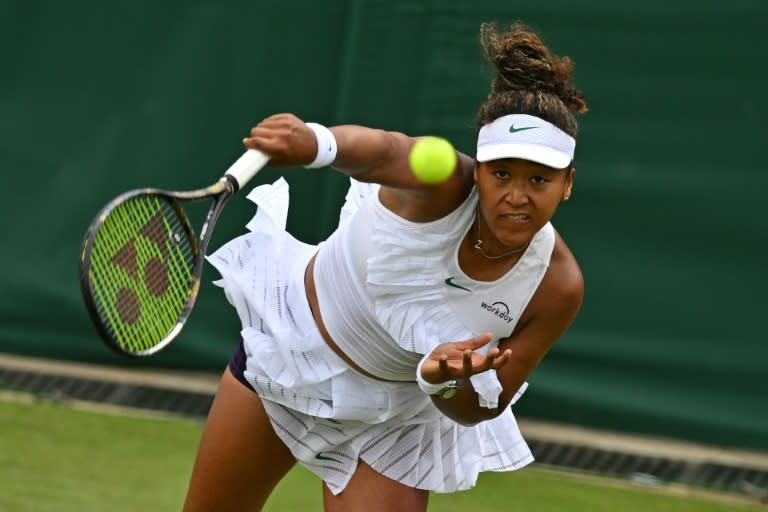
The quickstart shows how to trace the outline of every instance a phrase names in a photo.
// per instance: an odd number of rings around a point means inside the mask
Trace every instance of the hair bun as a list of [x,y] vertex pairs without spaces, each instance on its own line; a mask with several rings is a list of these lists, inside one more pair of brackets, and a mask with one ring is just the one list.
[[560,98],[568,109],[582,113],[588,110],[582,93],[573,87],[570,81],[573,70],[573,64],[570,58],[557,56],[550,51],[537,34],[518,22],[512,25],[508,31],[500,34],[494,23],[486,23],[481,26],[481,41],[486,58],[496,69],[498,74],[491,84],[491,94],[503,93],[507,91],[539,91],[556,95]]

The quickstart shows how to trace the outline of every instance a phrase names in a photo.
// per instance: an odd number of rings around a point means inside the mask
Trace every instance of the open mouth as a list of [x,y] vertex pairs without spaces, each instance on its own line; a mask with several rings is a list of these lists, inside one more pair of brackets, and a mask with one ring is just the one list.
[[530,220],[530,216],[526,214],[507,214],[502,216],[505,220],[516,222],[522,222]]

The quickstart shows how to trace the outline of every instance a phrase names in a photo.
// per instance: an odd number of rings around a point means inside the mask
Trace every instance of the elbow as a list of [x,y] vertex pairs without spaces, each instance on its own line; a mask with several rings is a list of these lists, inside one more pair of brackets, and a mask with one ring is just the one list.
[[455,422],[465,427],[472,427],[485,421],[491,420],[499,416],[503,410],[502,407],[489,409],[478,406],[470,409],[455,410],[451,410],[441,407],[438,406],[445,415]]
[[462,426],[467,427],[472,427],[482,422],[484,420],[473,418],[471,419],[467,418],[453,417],[449,416],[454,422]]
[[432,396],[432,400],[435,406],[446,416],[460,425],[467,427],[471,427],[483,422],[494,419],[501,415],[509,406],[510,400],[506,398],[503,394],[498,397],[499,402],[497,407],[487,408],[480,405],[479,397],[467,379],[464,385],[459,387],[459,393],[452,398],[446,399]]

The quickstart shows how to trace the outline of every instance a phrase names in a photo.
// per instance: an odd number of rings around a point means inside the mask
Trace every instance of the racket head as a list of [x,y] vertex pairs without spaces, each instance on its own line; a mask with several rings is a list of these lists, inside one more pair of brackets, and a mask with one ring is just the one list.
[[81,288],[87,309],[103,340],[110,348],[124,355],[140,357],[153,354],[162,349],[178,335],[189,315],[198,293],[204,257],[200,249],[200,244],[185,212],[172,193],[150,188],[127,192],[110,201],[97,215],[89,227],[83,242],[80,263]]

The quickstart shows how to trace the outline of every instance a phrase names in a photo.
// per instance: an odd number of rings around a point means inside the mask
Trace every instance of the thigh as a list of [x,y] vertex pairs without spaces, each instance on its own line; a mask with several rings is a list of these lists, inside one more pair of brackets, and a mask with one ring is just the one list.
[[238,381],[227,367],[223,376],[204,428],[191,478],[184,511],[189,512],[260,510],[275,486],[294,464],[295,460],[290,452],[274,432],[258,395]]
[[326,485],[323,484],[324,512],[354,512],[358,511],[373,512],[390,512],[395,510],[399,512],[426,512],[428,502],[428,491],[412,488],[383,476],[362,461],[358,461],[357,469],[344,491],[337,495],[333,495]]

